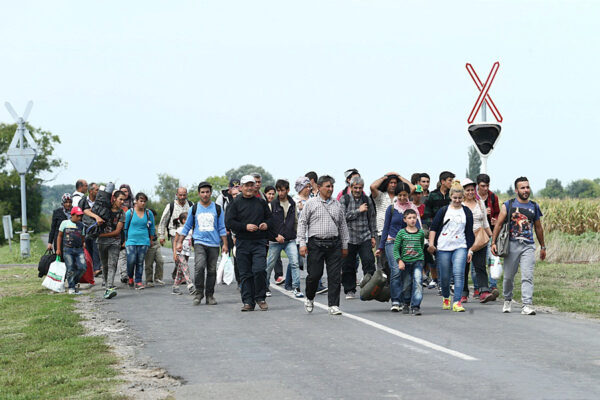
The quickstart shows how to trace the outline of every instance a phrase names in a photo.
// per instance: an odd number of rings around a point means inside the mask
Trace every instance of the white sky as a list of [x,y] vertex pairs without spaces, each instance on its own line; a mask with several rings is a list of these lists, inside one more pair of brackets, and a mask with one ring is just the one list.
[[[73,183],[78,178],[99,181],[115,180],[151,192],[159,173],[170,173],[188,185],[246,163],[261,165],[275,176],[292,180],[310,170],[331,174],[343,185],[343,170],[357,167],[368,183],[391,169],[406,175],[424,170],[434,177],[447,168],[462,177],[467,166],[467,117],[478,93],[464,66],[471,61],[483,81],[496,60],[502,64],[489,93],[505,118],[501,138],[488,163],[493,187],[505,190],[517,176],[527,175],[535,191],[543,187],[547,177],[563,180],[600,177],[597,166],[600,80],[597,73],[600,62],[600,2],[562,1],[433,2],[429,1],[275,1],[114,1],[92,2],[71,1],[7,2],[2,3],[0,101],[9,100],[20,113],[29,99],[35,102],[29,121],[62,137],[56,153],[69,164],[53,183]],[[13,122],[5,108],[0,109],[0,121]]]

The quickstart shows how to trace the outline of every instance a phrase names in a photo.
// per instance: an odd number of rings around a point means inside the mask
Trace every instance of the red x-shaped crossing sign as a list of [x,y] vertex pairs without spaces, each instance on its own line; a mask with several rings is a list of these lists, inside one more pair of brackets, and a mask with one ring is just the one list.
[[470,63],[466,63],[466,69],[480,92],[473,108],[468,118],[468,123],[471,124],[474,120],[482,105],[484,100],[488,104],[493,115],[498,122],[502,122],[503,118],[493,101],[488,93],[492,83],[499,68],[499,62],[495,62],[484,84],[483,85],[474,69]]

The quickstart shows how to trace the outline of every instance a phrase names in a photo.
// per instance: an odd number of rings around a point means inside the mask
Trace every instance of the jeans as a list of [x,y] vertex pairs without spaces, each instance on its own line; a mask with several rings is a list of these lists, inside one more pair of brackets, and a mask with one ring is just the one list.
[[101,269],[101,262],[99,254],[99,247],[95,239],[87,238],[85,240],[86,248],[88,251],[92,259],[93,265],[93,271],[97,271]]
[[145,256],[149,246],[145,245],[130,245],[126,246],[127,260],[127,272],[129,279],[134,278],[135,283],[141,283],[143,274]]
[[368,273],[372,275],[375,271],[375,258],[373,253],[370,239],[360,244],[348,244],[348,256],[343,260],[342,269],[342,282],[344,289],[344,293],[355,292],[356,288],[357,256],[358,255],[362,264],[363,271],[364,275]]
[[[479,290],[481,294],[482,293],[491,291],[488,285],[488,277],[486,265],[487,263],[487,256],[488,246],[487,246],[473,253],[472,262],[467,264],[467,269],[470,265],[471,269],[472,279],[474,284],[474,288]],[[468,296],[469,290],[468,291],[467,278],[465,274],[465,287],[463,290],[463,296]]]
[[87,268],[84,252],[83,248],[75,248],[63,247],[63,258],[67,268],[66,278],[68,282],[68,287],[73,290],[85,272]]
[[241,282],[241,297],[243,303],[254,307],[256,303],[264,301],[266,296],[266,261],[265,252],[266,240],[253,240],[237,239],[236,248],[236,256]]
[[289,262],[287,270],[290,271],[292,278],[292,287],[296,289],[300,289],[300,275],[298,259],[299,258],[297,245],[294,239],[283,243],[273,242],[269,242],[269,249],[267,258],[266,281],[266,286],[268,289],[271,273],[278,259],[281,259],[280,255],[282,250],[286,253]]
[[409,262],[405,262],[405,270],[401,274],[403,283],[402,288],[404,304],[408,305],[409,303],[412,308],[419,308],[422,300],[422,281],[424,261],[420,260],[419,261]]
[[392,304],[401,304],[405,301],[402,297],[403,293],[402,286],[403,279],[402,278],[402,272],[399,268],[397,263],[394,258],[393,252],[394,244],[394,240],[387,240],[385,246],[385,255],[388,261],[387,262],[390,268],[390,295]]
[[448,251],[438,250],[436,254],[436,261],[439,269],[441,284],[442,295],[445,299],[450,297],[450,277],[453,276],[454,280],[454,289],[453,302],[457,302],[460,301],[464,284],[464,271],[467,255],[467,248],[460,248],[452,251]]
[[196,288],[195,295],[200,295],[213,296],[216,280],[217,261],[219,254],[219,247],[211,247],[197,243],[194,246],[194,257],[195,261],[194,268],[195,269],[194,284]]
[[113,287],[114,287],[114,280],[117,270],[117,265],[119,256],[120,248],[120,244],[98,244],[99,250],[102,265],[103,275],[103,279],[107,289]]
[[521,285],[522,301],[523,305],[532,305],[532,300],[534,287],[533,280],[533,276],[535,264],[535,245],[516,241],[510,241],[509,254],[504,259],[504,269],[503,294],[505,301],[511,301],[513,294],[514,278],[520,266],[521,268]]
[[[163,280],[163,272],[164,262],[163,257],[161,253],[161,246],[159,242],[155,240],[149,248],[146,254],[145,259],[145,266],[146,282],[153,282],[158,279],[159,280]],[[156,261],[156,266],[154,269],[154,264]]]
[[326,264],[328,284],[328,306],[339,306],[340,300],[341,278],[341,265],[342,261],[341,250],[341,242],[330,248],[319,247],[311,237],[308,242],[307,270],[308,274],[306,281],[306,297],[310,300],[314,299],[321,278]]

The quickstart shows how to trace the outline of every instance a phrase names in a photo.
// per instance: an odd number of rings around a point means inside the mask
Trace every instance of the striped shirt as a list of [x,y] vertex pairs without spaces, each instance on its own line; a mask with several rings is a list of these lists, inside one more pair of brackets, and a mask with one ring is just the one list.
[[308,199],[299,217],[297,232],[297,238],[301,247],[306,245],[306,238],[313,237],[323,239],[338,237],[341,241],[342,245],[342,249],[348,249],[349,234],[345,218],[344,210],[338,201],[333,199],[324,200],[319,196]]
[[414,233],[410,233],[404,228],[398,232],[394,244],[393,254],[396,261],[401,260],[406,263],[409,263],[417,261],[424,261],[424,238],[425,238],[423,230],[421,229]]
[[384,228],[386,209],[393,203],[392,200],[387,192],[381,192],[374,198],[374,202],[376,213],[376,223],[377,233],[380,237]]

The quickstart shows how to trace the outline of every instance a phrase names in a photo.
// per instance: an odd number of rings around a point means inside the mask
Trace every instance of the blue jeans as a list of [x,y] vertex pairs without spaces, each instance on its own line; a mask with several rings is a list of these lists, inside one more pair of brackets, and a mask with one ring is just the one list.
[[269,285],[270,276],[278,257],[281,253],[282,249],[286,253],[289,263],[287,269],[291,271],[292,287],[295,288],[300,289],[300,275],[298,257],[298,251],[295,240],[291,240],[283,243],[273,242],[269,242],[269,249],[267,257],[266,281],[267,289]]
[[467,255],[467,248],[460,248],[452,251],[444,251],[438,250],[436,256],[437,264],[440,272],[442,296],[445,298],[450,298],[450,276],[452,275],[454,279],[454,289],[453,302],[457,302],[460,301],[464,284],[464,273]]
[[394,242],[393,240],[387,240],[384,248],[387,261],[389,266],[390,272],[390,295],[392,304],[401,304],[405,301],[402,297],[403,293],[403,289],[402,285],[403,279],[402,272],[399,268],[393,254]]
[[83,248],[74,248],[64,247],[63,252],[63,257],[67,270],[66,277],[68,284],[69,289],[74,289],[76,285],[85,272],[87,268],[84,252]]
[[134,272],[135,274],[135,283],[141,283],[144,267],[145,256],[149,246],[145,245],[130,245],[126,246],[127,260],[127,273],[129,278],[134,278]]
[[412,308],[419,308],[422,300],[422,281],[424,261],[416,261],[409,263],[405,263],[405,270],[401,274],[403,285],[403,294],[404,302],[406,305],[410,304]]

